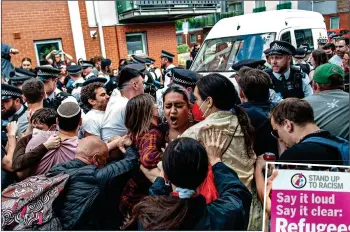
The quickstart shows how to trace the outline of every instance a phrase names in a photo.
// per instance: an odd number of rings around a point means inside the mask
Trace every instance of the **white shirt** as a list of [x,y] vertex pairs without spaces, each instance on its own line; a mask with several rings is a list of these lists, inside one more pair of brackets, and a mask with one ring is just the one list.
[[158,106],[159,117],[162,118],[164,116],[163,107],[163,95],[165,91],[166,91],[168,87],[166,86],[163,87],[165,88],[159,89],[156,91],[156,103]]
[[339,66],[341,66],[343,62],[343,59],[337,55],[334,55],[330,60],[329,58],[329,63],[335,64]]
[[92,109],[83,117],[82,118],[82,128],[83,133],[86,132],[93,135],[100,136],[100,131],[101,125],[103,118],[105,112],[103,111]]
[[[170,84],[171,76],[169,72],[167,73],[166,74],[164,78],[164,85],[165,87],[169,85]],[[168,70],[172,68],[177,67],[175,65],[171,64],[165,69]]]
[[[310,82],[310,80],[307,74],[305,73],[304,72],[305,76],[306,77],[302,78],[302,88],[304,93],[304,97],[307,97],[313,94],[313,91],[311,85],[309,84]],[[282,75],[281,73],[277,73],[273,72],[273,74],[278,80],[282,81],[281,75]],[[290,75],[290,69],[288,69],[284,74],[286,80],[288,80]]]
[[127,129],[125,126],[125,111],[128,100],[127,98],[123,97],[118,89],[114,89],[112,93],[108,103],[107,106],[101,125],[101,129],[100,131],[101,135],[101,139],[107,143],[108,139],[114,136],[123,136],[127,133]]
[[71,93],[73,97],[75,97],[77,101],[80,101],[80,95],[81,89],[82,87],[80,86],[76,88],[75,86],[78,84],[86,82],[85,81],[82,77],[80,78],[73,83],[72,86],[75,88],[71,91],[73,92]]

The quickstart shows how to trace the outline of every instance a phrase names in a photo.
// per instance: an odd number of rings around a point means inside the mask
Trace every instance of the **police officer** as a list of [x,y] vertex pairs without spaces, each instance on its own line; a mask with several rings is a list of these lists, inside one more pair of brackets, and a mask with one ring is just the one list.
[[18,127],[17,136],[19,136],[26,131],[28,126],[27,113],[27,108],[24,104],[22,98],[22,90],[16,87],[2,83],[1,88],[1,100],[2,98],[1,104],[2,112],[1,110],[2,116],[1,120],[2,124],[2,133],[9,122],[18,121]]
[[82,60],[81,63],[81,67],[83,71],[82,70],[82,75],[85,79],[86,80],[90,78],[96,77],[97,79],[97,77],[92,71],[94,67],[94,63],[90,62],[91,61]]
[[171,70],[176,66],[174,65],[173,64],[173,58],[176,56],[171,53],[164,50],[162,50],[161,59],[161,67],[163,71],[162,72],[162,81],[166,89],[166,87],[170,84],[171,76],[172,78]]
[[38,78],[44,83],[44,86],[47,98],[44,101],[43,107],[50,108],[56,110],[62,102],[64,102],[67,98],[67,101],[76,101],[71,95],[58,89],[57,84],[58,78],[60,74],[60,69],[55,68],[51,66],[45,65],[47,66],[41,66],[34,68],[36,69]]
[[295,49],[294,46],[287,42],[281,41],[273,41],[270,45],[270,56],[272,68],[266,71],[270,76],[273,84],[272,88],[274,89],[276,93],[281,95],[283,99],[291,97],[302,98],[312,95],[312,89],[309,83],[309,79],[308,75],[302,72],[300,68],[291,66],[292,57],[295,53]]
[[30,71],[20,68],[15,68],[15,75],[9,79],[9,84],[21,89],[23,84],[25,81],[36,77],[36,74]]
[[[82,72],[82,67],[78,65],[72,65],[68,67],[67,66],[67,70],[69,75],[71,79],[69,85],[68,87],[67,85],[67,92],[71,94],[74,98],[75,97],[78,102],[80,101],[80,94],[81,88],[82,86],[85,81],[83,77],[81,76]],[[91,76],[87,79],[93,78],[97,78],[97,77],[90,75]]]
[[151,73],[155,80],[156,81],[160,82],[161,76],[161,71],[159,69],[154,67],[154,62],[156,61],[152,58],[148,57],[147,59],[146,57],[146,67],[147,67],[146,69]]
[[295,66],[299,66],[303,72],[305,72],[308,76],[311,70],[311,66],[304,60],[306,56],[306,52],[304,48],[303,47],[299,47],[301,48],[296,49],[296,51],[293,57],[294,57],[294,62]]
[[312,70],[311,55],[312,51],[310,45],[305,43],[306,44],[302,44],[301,43],[300,48],[303,48],[306,54],[305,58],[304,59],[305,62],[310,65],[310,66]]

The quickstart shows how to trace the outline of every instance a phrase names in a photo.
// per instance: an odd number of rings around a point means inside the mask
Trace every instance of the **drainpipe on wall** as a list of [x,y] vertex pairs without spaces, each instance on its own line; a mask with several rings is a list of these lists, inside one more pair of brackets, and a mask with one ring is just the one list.
[[106,52],[105,48],[104,37],[103,30],[100,18],[100,14],[98,6],[98,3],[95,3],[95,1],[93,1],[95,20],[98,27],[99,35],[100,44],[102,56],[105,58],[106,58]]

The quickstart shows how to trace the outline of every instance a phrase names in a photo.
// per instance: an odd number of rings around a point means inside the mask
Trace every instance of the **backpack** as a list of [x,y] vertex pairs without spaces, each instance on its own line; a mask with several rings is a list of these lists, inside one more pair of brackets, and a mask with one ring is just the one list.
[[47,173],[43,175],[32,176],[20,182],[11,185],[2,192],[1,203],[1,222],[2,220],[1,229],[4,230],[62,230],[61,224],[58,218],[54,214],[53,207],[53,203],[63,189],[69,178],[69,174],[63,173],[55,176],[51,176]]
[[349,142],[346,140],[342,138],[338,137],[336,137],[338,141],[320,137],[311,137],[306,139],[302,142],[309,142],[318,143],[323,145],[328,146],[335,148],[337,148],[342,157],[345,166],[346,165],[350,165],[349,148]]

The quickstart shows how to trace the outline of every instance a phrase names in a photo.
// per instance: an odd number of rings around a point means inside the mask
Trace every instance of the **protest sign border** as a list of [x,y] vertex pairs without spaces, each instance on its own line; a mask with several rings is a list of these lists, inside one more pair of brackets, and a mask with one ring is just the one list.
[[266,223],[265,224],[266,220],[266,196],[267,178],[267,172],[269,165],[273,164],[282,165],[293,165],[297,166],[314,167],[322,167],[337,168],[350,169],[350,166],[342,165],[331,165],[313,164],[297,163],[293,163],[275,162],[266,162],[265,170],[265,177],[264,190],[264,194],[263,213],[263,223],[262,230],[263,232],[268,231],[266,227],[265,229]]

